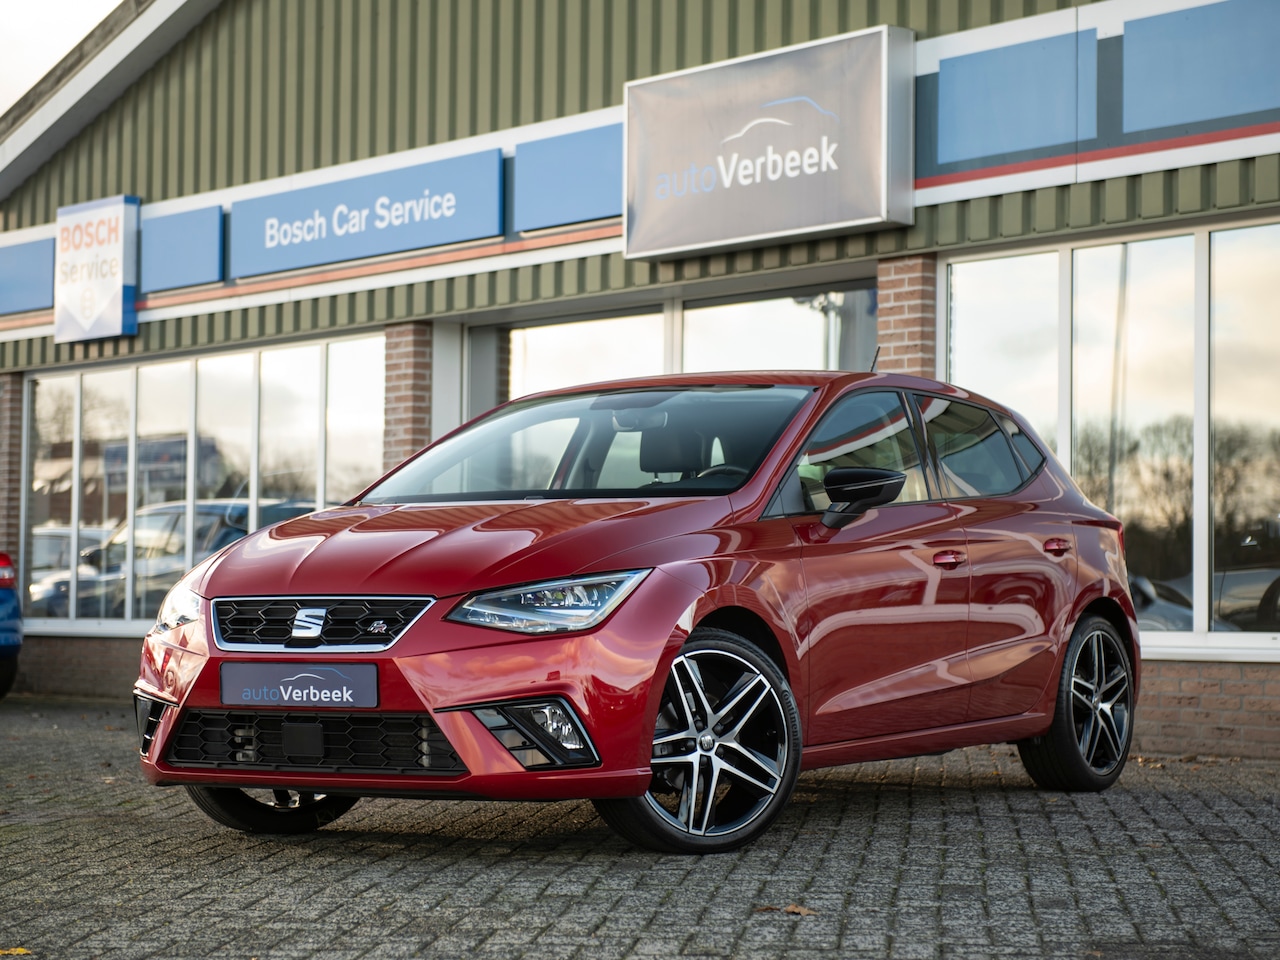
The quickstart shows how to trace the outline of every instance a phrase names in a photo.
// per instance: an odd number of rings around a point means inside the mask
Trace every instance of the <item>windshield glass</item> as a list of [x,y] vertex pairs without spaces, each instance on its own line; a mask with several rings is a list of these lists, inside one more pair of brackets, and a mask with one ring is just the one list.
[[806,386],[703,386],[596,392],[523,401],[506,407],[434,447],[373,488],[362,503],[405,503],[467,499],[493,499],[719,495],[739,488],[758,467],[781,432],[813,390]]

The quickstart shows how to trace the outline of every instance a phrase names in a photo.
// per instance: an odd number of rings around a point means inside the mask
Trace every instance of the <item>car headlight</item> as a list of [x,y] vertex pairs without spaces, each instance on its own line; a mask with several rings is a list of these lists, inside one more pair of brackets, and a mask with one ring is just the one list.
[[184,578],[169,591],[160,607],[155,626],[156,631],[165,632],[199,619],[200,614],[202,598],[187,586],[187,578]]
[[589,629],[601,623],[635,588],[647,574],[649,570],[635,570],[620,573],[569,578],[488,592],[470,597],[447,616],[449,620],[529,634],[563,633]]

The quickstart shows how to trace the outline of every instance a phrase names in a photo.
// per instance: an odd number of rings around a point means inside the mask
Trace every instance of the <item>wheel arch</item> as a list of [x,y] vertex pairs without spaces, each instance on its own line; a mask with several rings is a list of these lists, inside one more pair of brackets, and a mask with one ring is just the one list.
[[759,648],[781,671],[792,689],[796,688],[795,672],[790,664],[776,635],[765,619],[755,612],[740,606],[726,606],[714,610],[698,621],[695,627],[712,627],[735,633]]
[[1131,628],[1130,621],[1121,605],[1113,597],[1103,596],[1094,599],[1082,610],[1079,619],[1092,615],[1099,616],[1108,621],[1115,628],[1125,644],[1134,673],[1135,681],[1140,677],[1140,658],[1136,636]]

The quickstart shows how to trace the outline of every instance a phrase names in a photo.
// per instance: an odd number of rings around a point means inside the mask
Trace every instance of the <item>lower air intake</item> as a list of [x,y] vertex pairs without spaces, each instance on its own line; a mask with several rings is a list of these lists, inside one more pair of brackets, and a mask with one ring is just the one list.
[[313,713],[192,710],[185,714],[169,746],[168,761],[174,767],[346,773],[459,774],[467,769],[429,715]]

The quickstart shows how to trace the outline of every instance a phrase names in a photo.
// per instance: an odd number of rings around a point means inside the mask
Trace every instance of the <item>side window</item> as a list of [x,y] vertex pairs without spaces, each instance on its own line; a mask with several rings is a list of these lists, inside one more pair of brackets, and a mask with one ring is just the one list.
[[1011,418],[1001,416],[1001,423],[1025,466],[1029,475],[1034,474],[1044,462],[1045,457],[1035,444]]
[[937,457],[945,496],[957,498],[1001,495],[1016,489],[1024,481],[1008,439],[987,410],[973,405],[934,397],[917,397],[928,436]]
[[819,424],[808,440],[790,483],[798,476],[805,512],[825,510],[830,502],[822,485],[829,470],[839,467],[872,467],[901,471],[908,478],[895,503],[928,500],[928,491],[910,420],[898,394],[889,392],[859,392],[842,398]]

